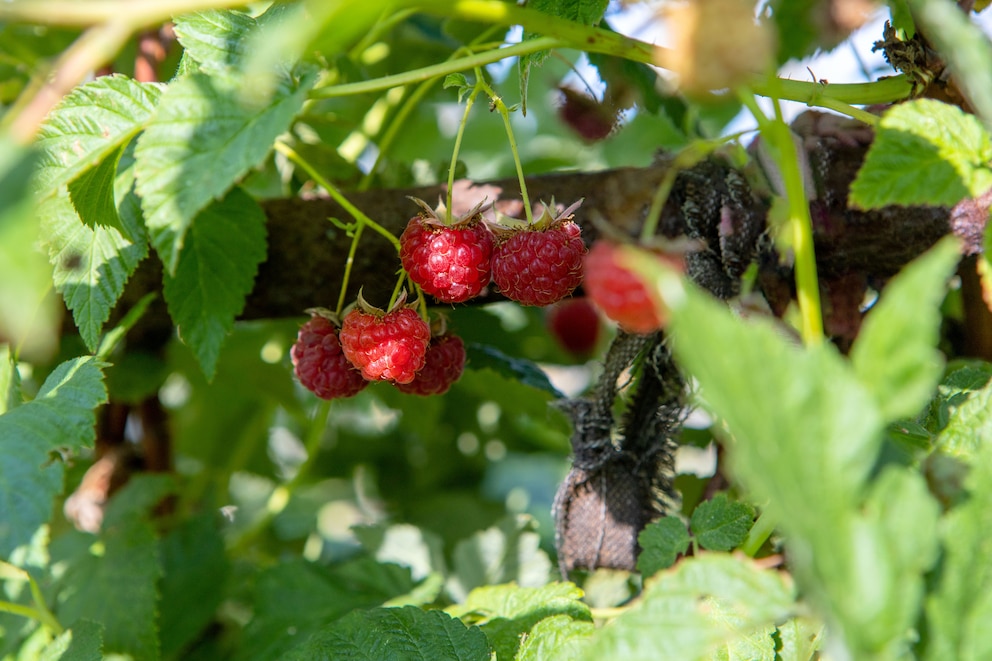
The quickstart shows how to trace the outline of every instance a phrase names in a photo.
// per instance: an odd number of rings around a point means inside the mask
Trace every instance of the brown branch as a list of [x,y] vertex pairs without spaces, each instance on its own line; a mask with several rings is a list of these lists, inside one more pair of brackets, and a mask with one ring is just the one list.
[[[818,195],[811,203],[817,259],[821,281],[826,283],[843,278],[878,286],[952,230],[965,241],[964,253],[978,253],[992,192],[975,201],[969,200],[952,209],[936,207],[892,207],[869,212],[847,209],[847,192],[868,147],[853,140],[826,136],[807,143],[811,166],[816,176]],[[333,307],[340,287],[351,238],[327,219],[351,220],[342,208],[329,199],[312,196],[308,198],[275,199],[261,202],[268,219],[269,250],[240,318],[244,319],[302,317],[305,309],[316,306]],[[667,166],[663,163],[648,167],[536,176],[527,180],[532,200],[585,201],[575,216],[587,241],[592,241],[604,223],[625,234],[636,235]],[[384,304],[395,285],[399,262],[392,244],[372,232],[365,232],[358,250],[347,297],[352,300],[361,286],[370,302]],[[442,193],[440,187],[348,193],[350,201],[397,236],[417,209],[406,197],[412,195],[434,203]],[[761,283],[773,305],[784,304],[792,294],[792,272],[767,257]],[[118,307],[128,310],[142,295],[161,286],[160,264],[153,257],[138,269]],[[161,300],[135,333],[163,340],[173,331]],[[676,189],[662,219],[677,217],[687,190]],[[519,197],[515,180],[492,182],[502,188],[501,200]],[[498,294],[490,291],[476,302],[498,300]],[[756,209],[766,208],[767,200],[755,198]],[[697,175],[691,186],[706,189]],[[716,178],[727,171],[710,168]],[[719,223],[719,209],[710,222]],[[664,221],[661,231],[672,232]]]

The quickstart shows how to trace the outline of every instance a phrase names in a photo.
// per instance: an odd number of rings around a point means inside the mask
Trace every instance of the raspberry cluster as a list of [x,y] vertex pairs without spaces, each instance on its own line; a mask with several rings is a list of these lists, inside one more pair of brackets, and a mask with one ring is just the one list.
[[432,336],[430,327],[414,310],[403,305],[403,299],[388,312],[372,308],[360,298],[358,305],[347,313],[339,326],[331,313],[324,310],[313,310],[311,319],[302,326],[291,351],[294,370],[301,384],[321,398],[332,399],[353,397],[371,381],[388,381],[407,394],[428,395],[445,393],[462,374],[466,357],[464,345],[461,339],[449,333]]
[[[480,204],[462,217],[452,219],[419,200],[413,199],[424,211],[410,219],[400,239],[400,258],[406,274],[423,292],[443,303],[461,303],[479,295],[491,281],[505,297],[528,306],[549,306],[548,327],[566,350],[577,356],[587,356],[596,345],[600,320],[594,306],[629,332],[649,334],[667,321],[640,278],[625,266],[622,246],[602,239],[588,252],[572,214],[579,203],[559,212],[552,201],[534,222],[505,221],[491,224],[484,221]],[[388,381],[404,393],[427,395],[445,393],[463,372],[467,352],[461,339],[444,331],[433,333],[427,322],[401,298],[387,312],[373,307],[360,298],[339,323],[327,310],[315,310],[311,319],[301,328],[291,353],[295,372],[301,383],[320,397],[330,399],[355,396],[371,381]],[[588,298],[563,302],[582,283]]]

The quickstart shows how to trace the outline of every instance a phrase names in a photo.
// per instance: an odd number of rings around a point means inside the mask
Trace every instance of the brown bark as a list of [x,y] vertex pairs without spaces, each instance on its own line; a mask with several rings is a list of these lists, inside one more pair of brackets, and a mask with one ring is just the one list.
[[[847,208],[847,191],[867,151],[867,145],[827,136],[808,143],[809,160],[816,179],[817,197],[810,203],[819,273],[822,282],[862,280],[873,287],[881,284],[947,233],[954,232],[965,241],[964,254],[979,253],[982,233],[992,198],[992,191],[976,201],[965,201],[953,209],[938,207],[893,207],[867,212]],[[253,319],[301,316],[310,306],[334,307],[341,283],[351,238],[327,219],[351,220],[344,210],[330,199],[313,196],[262,201],[262,207],[268,218],[269,250],[240,319]],[[574,219],[582,225],[585,239],[592,242],[604,225],[627,235],[636,235],[667,165],[661,163],[648,167],[534,176],[527,180],[531,200],[555,200],[566,204],[585,198]],[[369,302],[384,305],[395,284],[400,262],[392,245],[373,231],[366,231],[360,241],[346,299],[352,301],[362,286]],[[417,196],[433,204],[443,192],[440,187],[347,193],[351,202],[398,237],[417,208],[406,196]],[[767,254],[761,284],[774,307],[791,294],[791,272]],[[147,292],[160,287],[160,266],[153,257],[138,269],[119,306],[125,310]],[[163,301],[159,300],[132,338],[163,339],[172,332]],[[671,226],[687,196],[701,188],[698,171],[692,184],[675,188],[663,215],[662,230],[671,233],[681,228]],[[502,188],[501,200],[520,198],[516,180],[491,182]],[[767,210],[767,200],[755,195],[753,212]],[[482,303],[499,298],[492,290],[475,302]],[[711,222],[719,224],[719,208]]]

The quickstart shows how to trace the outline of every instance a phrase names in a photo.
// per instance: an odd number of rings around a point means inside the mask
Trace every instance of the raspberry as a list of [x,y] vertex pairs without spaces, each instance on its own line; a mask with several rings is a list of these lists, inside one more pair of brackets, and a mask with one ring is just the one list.
[[404,384],[410,383],[425,363],[425,357],[430,340],[430,328],[414,310],[402,306],[402,299],[389,313],[369,307],[360,297],[358,307],[351,310],[344,318],[340,334],[341,345],[347,359],[369,380],[384,380]]
[[[658,309],[642,279],[625,267],[620,258],[617,244],[606,241],[597,241],[585,259],[585,276],[583,285],[587,294],[604,313],[627,331],[637,333],[648,333],[660,329],[667,321],[664,311]],[[657,255],[658,259],[675,262],[675,259]]]
[[338,329],[332,321],[319,314],[314,314],[299,330],[298,337],[291,350],[291,355],[294,371],[302,385],[323,399],[345,398],[354,396],[365,387],[368,383],[346,358],[342,351],[338,335]]
[[600,318],[594,307],[587,298],[574,298],[561,301],[550,307],[546,321],[549,331],[556,340],[567,352],[577,357],[587,357],[595,349],[599,335],[600,327]]
[[552,219],[546,208],[540,219],[531,226],[515,230],[494,248],[492,265],[493,281],[505,296],[524,305],[547,306],[569,295],[582,282],[582,260],[586,250],[580,235],[581,231],[578,225],[570,220],[570,212],[578,205],[574,205],[558,216]]
[[403,267],[417,285],[440,301],[447,303],[460,303],[477,296],[484,287],[489,284],[493,241],[491,233],[482,221],[478,206],[466,217],[446,226],[437,213],[420,200],[414,200],[428,211],[411,219],[400,238],[401,247],[400,256]]
[[464,343],[459,337],[449,334],[433,337],[428,349],[424,366],[412,381],[407,384],[396,384],[397,389],[405,393],[427,396],[441,394],[447,391],[453,383],[459,379],[463,371],[466,358]]

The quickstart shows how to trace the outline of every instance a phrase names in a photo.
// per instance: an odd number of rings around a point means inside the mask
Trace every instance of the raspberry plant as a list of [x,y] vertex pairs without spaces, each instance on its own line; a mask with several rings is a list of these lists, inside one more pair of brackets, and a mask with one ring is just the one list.
[[[789,74],[789,62],[835,47],[857,26],[838,9],[858,4],[743,0],[675,3],[653,17],[673,40],[665,46],[629,27],[637,9],[602,2],[0,2],[0,659],[982,659],[992,647],[987,612],[992,508],[992,45],[971,19],[989,3],[911,0],[882,7],[872,30],[880,58],[862,80],[808,80]],[[586,296],[620,324],[561,349],[547,330],[548,305]],[[552,314],[554,333],[573,337],[583,322]],[[787,123],[790,102],[833,112],[808,112]],[[731,117],[748,117],[756,133],[732,133]],[[415,218],[410,195],[438,210]],[[708,464],[691,469],[690,460],[708,447]],[[381,313],[363,309],[363,298],[383,304]]]

